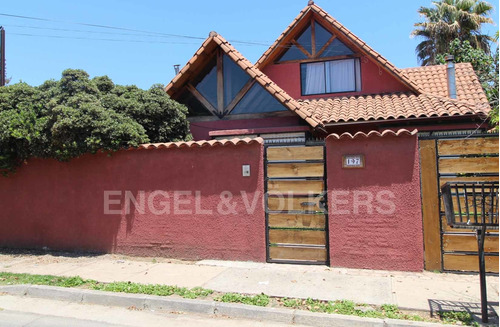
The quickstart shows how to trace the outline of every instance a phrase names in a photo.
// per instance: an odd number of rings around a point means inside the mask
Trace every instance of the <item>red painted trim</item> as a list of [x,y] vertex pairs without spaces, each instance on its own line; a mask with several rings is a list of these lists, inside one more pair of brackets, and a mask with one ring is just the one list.
[[208,135],[212,137],[215,136],[224,136],[245,135],[252,134],[275,133],[298,132],[305,131],[309,131],[310,128],[307,126],[292,126],[288,127],[274,127],[264,128],[242,129],[224,130],[210,131]]

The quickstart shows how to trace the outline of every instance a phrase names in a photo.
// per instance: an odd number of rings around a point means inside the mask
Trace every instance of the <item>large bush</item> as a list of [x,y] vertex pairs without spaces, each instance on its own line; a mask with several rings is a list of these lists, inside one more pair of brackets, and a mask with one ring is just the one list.
[[5,173],[13,170],[21,163],[30,157],[53,158],[60,160],[68,160],[86,153],[94,153],[100,150],[115,150],[134,146],[148,142],[165,142],[186,140],[190,139],[188,123],[186,117],[187,109],[169,98],[161,85],[155,85],[148,90],[143,90],[133,86],[117,86],[106,76],[90,79],[86,71],[69,69],[64,71],[59,81],[47,81],[38,87],[31,87],[24,82],[0,88],[0,170]]

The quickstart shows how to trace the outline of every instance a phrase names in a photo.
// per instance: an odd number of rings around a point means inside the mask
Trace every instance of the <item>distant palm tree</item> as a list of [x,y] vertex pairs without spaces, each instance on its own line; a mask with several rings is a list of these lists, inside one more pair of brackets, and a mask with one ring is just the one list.
[[493,21],[489,16],[492,11],[492,5],[484,1],[478,0],[442,0],[438,1],[433,1],[434,8],[421,7],[418,12],[426,20],[414,24],[415,28],[410,35],[425,39],[416,47],[417,56],[422,66],[435,64],[436,55],[440,53],[445,53],[448,49],[450,42],[457,38],[463,41],[469,41],[474,48],[482,49],[489,54],[491,37],[487,35],[481,34],[481,30],[482,24],[489,23],[493,23]]

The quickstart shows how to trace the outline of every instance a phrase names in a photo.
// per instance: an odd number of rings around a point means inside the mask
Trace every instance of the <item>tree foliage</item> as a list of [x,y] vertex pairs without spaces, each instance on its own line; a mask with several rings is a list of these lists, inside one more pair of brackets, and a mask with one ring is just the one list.
[[[461,41],[457,39],[451,42],[447,51],[445,54],[439,54],[436,59],[437,63],[441,64],[445,64],[445,56],[449,54],[454,56],[454,60],[458,63],[463,62],[469,62],[473,67],[484,90],[492,109],[490,113],[491,123],[498,126],[498,105],[499,77],[499,51],[497,46],[495,53],[492,55],[486,54],[482,49],[476,49],[467,41]],[[498,41],[498,35],[494,38]]]
[[490,47],[491,37],[481,33],[482,24],[493,23],[492,19],[489,16],[493,9],[492,5],[484,1],[478,0],[440,0],[432,2],[435,7],[421,7],[418,11],[424,20],[413,25],[416,27],[412,32],[412,36],[419,37],[423,39],[416,47],[417,56],[420,62],[423,66],[436,64],[437,56],[446,52],[451,42],[456,39],[462,41],[468,41],[474,49],[482,49],[485,53],[489,53]]
[[95,153],[99,150],[116,150],[149,142],[165,142],[186,140],[190,138],[186,115],[188,109],[169,98],[161,85],[155,85],[148,90],[143,90],[136,87],[115,85],[108,76],[97,77],[90,79],[88,74],[82,70],[69,69],[64,71],[59,81],[50,80],[37,87],[30,86],[25,83],[18,83],[0,88],[0,171],[6,172],[11,171],[23,161],[31,157],[54,158],[61,160],[68,160],[86,153]]

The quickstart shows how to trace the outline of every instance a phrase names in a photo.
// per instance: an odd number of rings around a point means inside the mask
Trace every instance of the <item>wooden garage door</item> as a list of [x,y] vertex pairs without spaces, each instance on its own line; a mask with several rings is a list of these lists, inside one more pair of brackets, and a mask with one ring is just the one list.
[[326,264],[328,260],[328,247],[327,214],[323,209],[326,205],[326,199],[324,199],[325,187],[324,143],[317,142],[309,145],[275,144],[265,146],[265,161],[267,245],[267,262],[318,264]]

